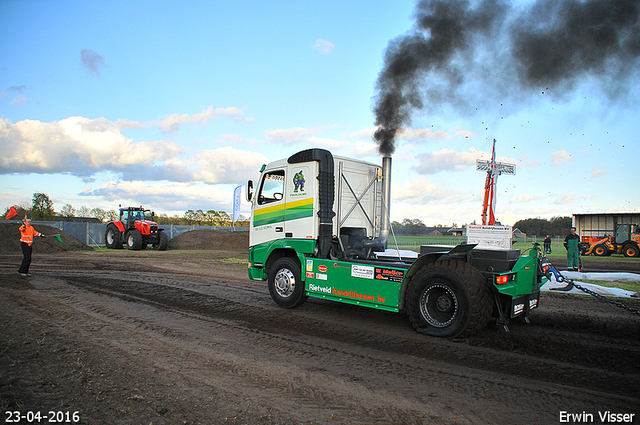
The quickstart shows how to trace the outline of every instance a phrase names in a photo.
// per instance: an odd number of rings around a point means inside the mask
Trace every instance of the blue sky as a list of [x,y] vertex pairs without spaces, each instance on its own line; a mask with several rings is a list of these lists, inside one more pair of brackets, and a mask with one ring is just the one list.
[[[143,205],[160,213],[181,215],[188,209],[231,211],[233,188],[257,177],[260,165],[311,147],[323,147],[338,155],[379,163],[372,106],[388,42],[413,31],[415,2],[319,1],[149,2],[11,1],[0,2],[0,210],[30,202],[34,192],[48,193],[57,212],[64,206],[116,209],[118,205]],[[500,176],[496,216],[505,224],[532,217],[549,218],[593,211],[639,211],[638,168],[640,149],[638,137],[640,82],[638,71],[615,75],[590,70],[573,73],[556,85],[522,86],[508,72],[501,40],[509,35],[507,30],[492,38],[474,39],[475,51],[454,59],[452,73],[423,75],[427,87],[444,87],[437,96],[425,96],[424,107],[411,111],[411,121],[398,136],[393,157],[392,220],[418,218],[428,225],[480,222],[485,174],[475,170],[475,160],[490,158],[492,139],[496,139],[497,160],[517,164],[516,176]],[[508,4],[511,25],[535,5],[531,1]],[[465,82],[451,92],[445,82],[457,74]],[[638,69],[638,54],[626,58],[628,69]],[[248,215],[249,203],[243,202],[242,213]]]

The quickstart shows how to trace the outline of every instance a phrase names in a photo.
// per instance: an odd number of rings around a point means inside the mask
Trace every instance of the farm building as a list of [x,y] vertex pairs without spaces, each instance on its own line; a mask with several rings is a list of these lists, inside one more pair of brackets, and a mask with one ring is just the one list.
[[622,224],[626,223],[635,224],[640,224],[640,212],[636,212],[596,213],[573,214],[573,224],[576,228],[576,233],[580,235],[583,241],[588,241],[602,238],[607,235],[612,235],[617,224]]

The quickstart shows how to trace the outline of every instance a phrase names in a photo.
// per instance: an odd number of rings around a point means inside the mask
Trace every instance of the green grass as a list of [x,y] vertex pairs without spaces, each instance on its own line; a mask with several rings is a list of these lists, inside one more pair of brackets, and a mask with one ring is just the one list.
[[607,287],[611,287],[618,288],[629,291],[634,292],[640,292],[640,281],[611,281],[593,280],[589,280],[581,279],[578,281],[582,282]]

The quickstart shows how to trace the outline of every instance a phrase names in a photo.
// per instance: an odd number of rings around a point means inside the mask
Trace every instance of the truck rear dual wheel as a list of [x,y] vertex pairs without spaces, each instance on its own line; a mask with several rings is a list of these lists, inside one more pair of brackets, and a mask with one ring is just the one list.
[[413,328],[418,332],[431,336],[444,337],[464,337],[472,335],[485,327],[491,316],[493,304],[491,290],[486,281],[477,269],[465,262],[458,260],[443,260],[425,265],[412,277],[408,285],[406,297],[406,310]]
[[294,308],[304,303],[306,299],[304,282],[301,281],[301,274],[299,262],[289,257],[284,257],[275,261],[269,273],[268,284],[270,294],[272,298],[280,307],[287,308]]
[[108,224],[105,237],[106,243],[106,247],[110,249],[122,249],[123,245],[120,239],[120,232],[114,224]]

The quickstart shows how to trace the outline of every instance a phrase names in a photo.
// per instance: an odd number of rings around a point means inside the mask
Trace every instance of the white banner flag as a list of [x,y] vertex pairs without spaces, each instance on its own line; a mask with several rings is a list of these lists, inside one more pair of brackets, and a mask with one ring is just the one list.
[[238,220],[240,213],[241,203],[241,199],[242,185],[238,186],[234,189],[233,213],[233,220],[234,224]]

